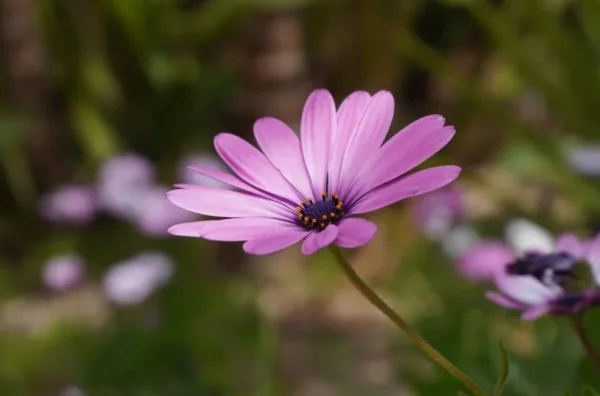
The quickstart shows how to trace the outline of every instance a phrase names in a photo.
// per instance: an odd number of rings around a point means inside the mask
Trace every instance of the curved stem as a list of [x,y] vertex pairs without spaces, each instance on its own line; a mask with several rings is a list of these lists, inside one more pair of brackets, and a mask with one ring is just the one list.
[[591,342],[583,325],[582,317],[577,316],[573,317],[571,321],[575,332],[579,338],[588,356],[592,361],[599,371],[600,369],[600,357],[593,346]]
[[345,259],[338,247],[332,247],[331,249],[336,259],[351,282],[361,293],[362,295],[385,315],[398,327],[431,359],[460,381],[468,389],[476,396],[486,396],[486,392],[482,389],[471,379],[436,350],[411,327],[388,305],[364,282]]

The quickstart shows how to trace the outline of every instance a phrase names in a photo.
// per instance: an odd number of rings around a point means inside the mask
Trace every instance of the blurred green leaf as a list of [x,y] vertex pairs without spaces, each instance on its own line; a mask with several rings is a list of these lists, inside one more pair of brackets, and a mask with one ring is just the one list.
[[494,390],[494,396],[498,396],[502,395],[510,373],[510,363],[507,352],[502,342],[499,340],[498,345],[500,352],[500,369],[497,380]]
[[599,393],[590,386],[588,385],[583,387],[583,396],[600,396],[600,393]]
[[19,146],[24,141],[32,127],[32,121],[31,121],[24,117],[11,114],[4,114],[0,113],[0,151],[12,150]]

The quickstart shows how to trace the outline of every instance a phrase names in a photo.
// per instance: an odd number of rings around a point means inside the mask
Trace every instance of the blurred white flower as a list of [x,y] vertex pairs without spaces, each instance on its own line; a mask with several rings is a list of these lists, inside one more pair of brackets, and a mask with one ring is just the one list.
[[600,177],[600,144],[595,144],[591,145],[571,146],[565,149],[566,160],[570,167],[572,168],[577,172],[586,175]]
[[135,305],[140,303],[147,299],[154,291],[165,284],[171,278],[173,271],[173,264],[171,258],[164,254],[159,252],[147,252],[138,255],[128,260],[115,264],[107,273],[104,278],[103,285],[104,292],[109,300],[117,304],[124,305]]
[[115,157],[107,161],[99,171],[97,188],[101,207],[108,212],[114,215],[126,218],[130,218],[132,212],[136,207],[141,193],[146,189],[154,184],[154,169],[152,163],[146,158],[133,153],[129,153]]
[[155,186],[140,191],[136,204],[131,213],[132,219],[141,231],[147,235],[157,237],[170,235],[167,231],[170,227],[176,224],[192,220],[196,217],[193,213],[184,210],[174,205],[166,199],[167,188],[160,186]]
[[203,175],[193,170],[194,167],[215,170],[221,172],[229,173],[229,170],[225,163],[217,156],[206,153],[192,153],[183,157],[178,166],[178,173],[179,177],[184,183],[193,184],[211,187],[231,189],[231,186]]
[[554,250],[555,242],[553,235],[542,227],[528,220],[519,218],[515,219],[509,221],[505,229],[505,239],[513,248],[518,257],[524,253],[534,251],[542,253],[549,253]]
[[55,222],[61,222],[75,224],[85,224],[91,221],[95,216],[97,208],[97,202],[94,190],[90,186],[68,185],[60,188],[44,196],[40,200],[40,211],[42,216],[48,220]]
[[85,395],[83,391],[79,388],[75,386],[69,386],[64,388],[59,392],[59,396],[83,396]]
[[442,238],[441,243],[444,250],[451,258],[459,258],[468,250],[473,246],[478,243],[479,237],[476,230],[468,224],[463,224],[455,227]]
[[71,255],[62,255],[51,258],[45,265],[42,272],[42,279],[45,286],[50,289],[56,291],[63,291],[77,286],[83,278],[84,274],[84,264],[82,259],[78,256],[70,254]]
[[463,214],[463,199],[462,194],[458,187],[452,185],[428,193],[416,198],[412,207],[412,216],[426,237],[435,241],[439,241],[447,236],[460,220]]

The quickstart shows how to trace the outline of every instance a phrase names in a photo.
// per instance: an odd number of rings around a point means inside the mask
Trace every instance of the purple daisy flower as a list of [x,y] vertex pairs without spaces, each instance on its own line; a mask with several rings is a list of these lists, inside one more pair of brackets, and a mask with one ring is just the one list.
[[450,142],[456,130],[451,126],[444,126],[445,119],[438,115],[427,116],[414,122],[384,143],[393,118],[394,100],[390,92],[382,91],[372,96],[363,91],[355,92],[345,99],[337,111],[331,94],[325,90],[315,90],[308,98],[302,113],[300,139],[289,126],[274,118],[261,118],[254,125],[254,134],[261,150],[235,135],[224,133],[215,136],[215,150],[236,175],[199,167],[194,168],[197,172],[235,187],[234,191],[206,186],[182,185],[167,194],[170,201],[181,208],[203,215],[226,219],[179,224],[169,229],[172,234],[222,241],[245,241],[243,248],[248,254],[266,254],[278,251],[301,241],[303,254],[311,254],[333,243],[344,248],[355,248],[370,242],[376,231],[376,224],[356,216],[380,209],[399,201],[443,187],[458,177],[461,168],[454,166],[440,166],[405,175]]
[[[498,292],[490,291],[486,293],[486,297],[491,301],[506,308],[524,311],[521,317],[525,320],[534,320],[545,314],[560,315],[574,315],[592,306],[600,304],[600,293],[597,287],[600,283],[600,234],[592,243],[587,245],[572,234],[564,234],[558,238],[555,250],[549,253],[530,251],[523,256],[515,259],[506,266],[506,271],[498,275],[495,280]],[[579,290],[566,290],[564,286],[575,278],[574,271],[576,265],[588,265],[592,276],[592,284]]]

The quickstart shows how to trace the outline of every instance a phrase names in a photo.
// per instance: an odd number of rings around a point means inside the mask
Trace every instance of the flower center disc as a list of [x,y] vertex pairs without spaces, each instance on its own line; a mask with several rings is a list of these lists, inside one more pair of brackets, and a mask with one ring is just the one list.
[[300,203],[300,205],[296,207],[298,214],[297,223],[306,230],[323,230],[330,224],[337,224],[344,215],[345,214],[342,202],[337,194],[331,194],[321,193],[321,200],[314,202],[312,198],[310,197]]

